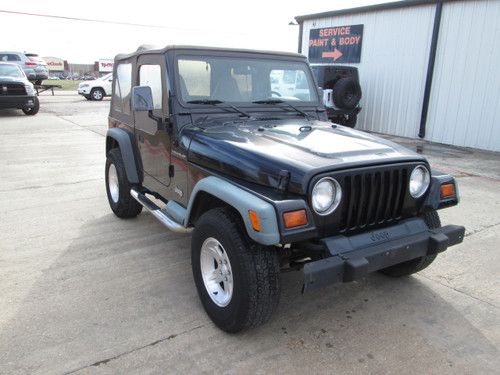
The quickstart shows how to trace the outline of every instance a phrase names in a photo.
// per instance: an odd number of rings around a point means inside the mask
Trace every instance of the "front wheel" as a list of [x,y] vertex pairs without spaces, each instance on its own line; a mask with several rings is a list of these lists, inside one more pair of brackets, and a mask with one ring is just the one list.
[[36,115],[39,111],[40,107],[40,103],[38,98],[36,95],[34,98],[34,106],[30,108],[24,109],[23,107],[22,111],[27,115]]
[[110,150],[106,160],[105,173],[106,189],[109,205],[116,216],[123,218],[135,217],[142,211],[142,205],[131,196],[130,191],[133,186],[128,181],[120,149],[116,148]]
[[[437,254],[430,255],[421,257],[408,261],[380,270],[380,272],[389,276],[394,277],[401,277],[413,274],[422,270],[428,267],[436,258]],[[439,216],[437,212],[433,210],[425,213],[422,216],[426,224],[429,229],[436,229],[441,227],[441,224]]]
[[217,208],[207,212],[200,217],[194,229],[191,249],[192,267],[194,279],[200,299],[209,317],[222,330],[233,333],[254,328],[268,321],[278,304],[280,292],[280,277],[279,262],[275,250],[257,243],[249,238],[239,216],[229,208]]
[[98,101],[102,100],[104,96],[104,92],[103,90],[99,88],[92,89],[90,96],[92,100]]

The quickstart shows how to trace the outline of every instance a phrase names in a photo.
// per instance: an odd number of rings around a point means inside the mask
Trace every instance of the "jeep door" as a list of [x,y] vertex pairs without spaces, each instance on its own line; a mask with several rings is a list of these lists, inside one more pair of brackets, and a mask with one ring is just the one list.
[[136,111],[134,115],[137,142],[142,161],[144,173],[144,186],[157,192],[167,199],[171,199],[171,193],[169,188],[171,180],[169,171],[171,163],[171,141],[168,130],[169,115],[168,96],[167,78],[165,64],[165,56],[162,54],[153,54],[149,55],[140,55],[137,62],[137,86],[150,86],[153,96],[154,109],[152,113],[155,118],[150,118],[148,111]]

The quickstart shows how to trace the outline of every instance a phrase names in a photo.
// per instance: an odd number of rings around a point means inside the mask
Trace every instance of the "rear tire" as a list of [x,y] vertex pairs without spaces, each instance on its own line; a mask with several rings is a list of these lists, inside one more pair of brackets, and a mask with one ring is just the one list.
[[199,296],[207,314],[216,325],[222,330],[233,333],[254,328],[268,321],[278,305],[280,293],[280,274],[278,256],[273,248],[260,245],[249,238],[239,216],[229,208],[218,208],[209,211],[202,215],[196,224],[193,234],[191,251],[193,275]]
[[128,218],[137,216],[142,210],[142,205],[131,196],[130,191],[134,185],[130,184],[127,178],[120,149],[114,148],[109,151],[106,161],[105,173],[106,189],[109,204],[115,215],[121,218]]
[[[424,269],[430,265],[436,258],[437,254],[426,256],[421,257],[408,261],[380,270],[380,272],[391,277],[400,277],[407,276],[420,271]],[[426,224],[429,229],[436,229],[441,227],[440,219],[438,214],[435,210],[424,213],[422,216]]]

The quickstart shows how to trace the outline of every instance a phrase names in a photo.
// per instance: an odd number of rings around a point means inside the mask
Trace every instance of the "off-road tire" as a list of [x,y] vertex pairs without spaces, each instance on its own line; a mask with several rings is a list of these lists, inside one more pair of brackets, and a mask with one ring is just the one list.
[[116,148],[110,150],[107,156],[105,170],[105,174],[106,190],[109,204],[115,215],[121,218],[128,218],[137,216],[142,211],[142,205],[131,196],[130,191],[134,185],[130,184],[127,178],[120,149]]
[[[268,321],[278,304],[280,293],[280,274],[278,257],[274,249],[257,243],[249,238],[239,215],[230,208],[215,208],[202,215],[197,222],[193,232],[191,252],[193,276],[201,302],[211,320],[222,330],[233,333],[254,328]],[[210,254],[216,254],[212,261]],[[210,282],[210,286],[205,285]]]
[[29,115],[36,115],[39,111],[40,107],[40,103],[38,98],[36,95],[34,98],[34,105],[32,108],[26,109],[23,108],[22,110],[24,114]]
[[[426,256],[421,257],[408,261],[380,270],[380,272],[386,275],[393,277],[400,277],[407,276],[420,271],[424,269],[430,265],[436,258],[437,254]],[[422,216],[426,224],[429,229],[436,229],[441,227],[440,219],[438,214],[435,210],[424,213]]]
[[350,110],[356,107],[360,100],[362,96],[361,88],[359,82],[355,78],[351,77],[345,77],[338,80],[335,84],[333,88],[333,92],[332,96],[335,106],[341,109]]

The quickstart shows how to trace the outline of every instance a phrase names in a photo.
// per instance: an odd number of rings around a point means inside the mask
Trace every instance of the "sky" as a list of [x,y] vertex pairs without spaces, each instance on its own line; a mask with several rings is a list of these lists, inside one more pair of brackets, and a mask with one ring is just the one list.
[[5,0],[0,7],[0,23],[2,30],[0,37],[0,51],[15,51],[36,53],[43,57],[57,57],[72,63],[92,63],[101,59],[113,59],[116,54],[132,52],[139,46],[146,44],[161,47],[174,44],[181,44],[297,52],[299,27],[288,24],[298,16],[388,2],[380,0],[332,0],[328,1],[306,0],[201,0],[140,0],[136,1],[96,0],[73,1],[63,0],[24,0],[18,2]]

